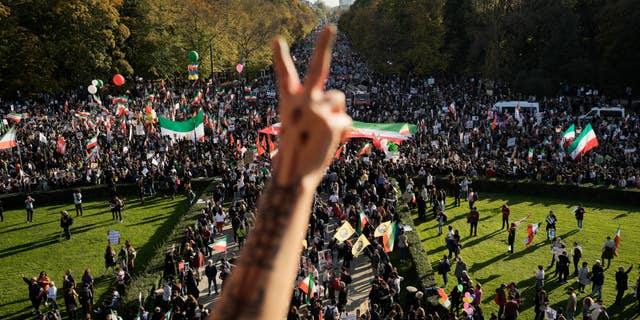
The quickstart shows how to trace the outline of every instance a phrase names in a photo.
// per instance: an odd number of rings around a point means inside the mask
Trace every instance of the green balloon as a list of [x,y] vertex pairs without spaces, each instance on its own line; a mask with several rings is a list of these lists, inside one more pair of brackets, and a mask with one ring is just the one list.
[[103,87],[104,84],[102,80],[97,80],[98,84],[97,87],[99,88]]
[[194,62],[194,63],[198,61],[199,57],[198,53],[195,51],[191,51],[188,53],[188,57],[190,61]]
[[461,292],[462,292],[463,288],[462,284],[458,284],[457,287],[458,291]]

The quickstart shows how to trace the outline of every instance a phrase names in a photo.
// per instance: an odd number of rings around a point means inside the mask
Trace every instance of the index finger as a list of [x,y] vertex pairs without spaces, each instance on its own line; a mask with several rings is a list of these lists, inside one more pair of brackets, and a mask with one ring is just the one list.
[[329,24],[321,33],[317,42],[309,68],[308,74],[304,84],[305,89],[311,91],[315,90],[320,91],[324,88],[324,84],[329,72],[331,58],[331,54],[336,32],[335,26]]
[[277,81],[278,89],[280,94],[289,95],[293,94],[298,91],[300,85],[300,81],[296,70],[290,55],[287,43],[280,37],[278,37],[273,40],[272,48],[273,52],[273,59]]

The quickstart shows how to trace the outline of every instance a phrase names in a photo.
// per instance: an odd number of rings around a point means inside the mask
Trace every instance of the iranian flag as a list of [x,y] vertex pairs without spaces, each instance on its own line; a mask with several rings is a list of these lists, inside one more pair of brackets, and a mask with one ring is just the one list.
[[494,116],[491,127],[492,130],[495,130],[497,126],[497,116],[494,115]]
[[66,151],[66,142],[62,136],[59,136],[57,140],[57,147],[56,149],[59,154],[64,155]]
[[396,236],[397,231],[396,230],[396,223],[395,221],[391,223],[390,227],[387,231],[383,236],[383,243],[385,252],[392,252],[394,248],[394,244]]
[[534,150],[531,146],[528,151],[528,153],[527,158],[529,162],[533,161],[534,151]]
[[448,108],[454,119],[456,118],[456,113],[455,104],[453,101],[448,107]]
[[19,123],[23,118],[23,114],[21,113],[9,113],[7,116],[8,119],[13,121],[17,123]]
[[0,140],[0,150],[7,149],[9,149],[17,146],[17,145],[14,128],[12,127]]
[[573,123],[564,133],[562,137],[562,141],[561,144],[563,148],[565,148],[570,145],[571,145],[575,138],[575,127]]
[[317,291],[315,285],[312,274],[309,274],[305,279],[300,282],[299,287],[302,291],[306,293],[307,297],[306,299],[308,304],[309,298],[313,293]]
[[256,94],[247,94],[249,95],[245,95],[244,100],[248,102],[253,102],[257,101],[257,97]]
[[526,247],[530,247],[533,241],[534,237],[537,233],[540,225],[540,223],[535,223],[537,224],[529,224],[527,228],[527,238],[525,239],[525,243]]
[[90,149],[96,147],[98,142],[97,143],[98,134],[100,133],[96,133],[96,135],[89,140],[88,141],[86,147],[86,149]]
[[362,234],[364,228],[368,221],[368,219],[366,215],[363,211],[360,211],[359,214],[357,222],[356,229],[357,234]]
[[98,105],[98,106],[102,106],[102,102],[99,96],[98,96],[94,94],[91,95],[92,101],[92,102]]
[[366,143],[360,150],[357,155],[358,156],[362,156],[370,152],[371,148],[371,144],[370,143]]
[[614,256],[618,257],[618,251],[619,245],[621,238],[620,229],[620,225],[619,225],[617,230],[616,233],[614,240],[615,244]]
[[77,111],[75,114],[76,117],[80,119],[87,119],[90,115],[90,113],[89,112]]
[[399,132],[401,135],[405,135],[406,136],[411,134],[409,126],[406,122],[401,128]]
[[226,252],[227,250],[227,238],[225,237],[223,238],[222,238],[209,245],[209,247],[216,251],[222,252]]
[[590,150],[598,146],[597,137],[590,124],[588,124],[581,133],[579,137],[575,140],[573,142],[567,151],[574,160],[580,159],[582,155],[583,155]]
[[[417,132],[417,125],[404,123],[372,123],[356,121],[353,121],[351,132],[348,133],[347,138],[368,138],[377,137],[380,139],[386,139],[395,143],[400,143],[403,141],[410,139],[411,136]],[[274,135],[278,135],[281,128],[281,123],[277,123],[261,130],[260,133]],[[409,131],[409,135],[404,135],[400,132],[406,133],[406,127]]]
[[158,120],[161,127],[161,136],[170,136],[172,140],[188,139],[194,141],[204,136],[203,111],[201,110],[193,117],[184,121],[173,121],[158,115]]
[[192,105],[196,105],[200,103],[204,95],[202,91],[203,90],[198,90],[196,94],[192,100],[191,103]]
[[244,92],[247,93],[251,93],[252,91],[251,85],[245,85],[244,88]]

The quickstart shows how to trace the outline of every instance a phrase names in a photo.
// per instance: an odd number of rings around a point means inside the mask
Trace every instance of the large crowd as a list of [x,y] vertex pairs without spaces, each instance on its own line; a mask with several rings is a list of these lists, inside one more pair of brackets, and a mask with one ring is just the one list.
[[[474,193],[466,187],[476,177],[526,178],[549,182],[605,184],[631,188],[640,186],[640,157],[629,149],[638,148],[640,120],[635,114],[619,119],[594,118],[591,122],[601,144],[576,163],[558,149],[558,140],[565,128],[573,123],[583,127],[577,116],[606,101],[598,97],[557,97],[540,99],[541,114],[524,114],[518,119],[506,114],[497,115],[495,129],[487,113],[495,101],[534,99],[513,92],[507,84],[479,79],[436,78],[434,83],[423,78],[379,75],[369,71],[364,60],[350,49],[347,39],[339,35],[327,88],[342,89],[349,94],[357,85],[371,92],[369,105],[348,106],[348,112],[354,119],[369,122],[406,122],[419,125],[416,135],[400,145],[399,159],[388,161],[385,152],[375,149],[363,157],[356,156],[365,139],[354,139],[329,167],[316,196],[299,271],[299,282],[311,275],[320,289],[311,293],[295,288],[288,319],[410,319],[452,319],[459,314],[465,319],[516,319],[520,293],[513,282],[495,291],[501,312],[497,315],[483,315],[481,306],[482,288],[473,283],[455,244],[456,231],[450,230],[451,253],[438,264],[438,272],[444,276],[452,269],[459,284],[449,295],[451,308],[427,300],[427,292],[412,292],[408,301],[400,300],[402,277],[392,263],[380,237],[373,236],[377,226],[388,221],[401,222],[395,207],[404,200],[423,216],[429,204],[442,227],[447,221],[442,209],[448,193],[434,188],[433,175],[465,176],[456,202]],[[254,147],[266,138],[257,131],[277,122],[274,77],[267,75],[247,83],[240,79],[223,84],[211,81],[148,82],[138,78],[125,87],[102,87],[100,103],[79,92],[56,96],[26,96],[15,102],[1,101],[4,112],[23,113],[22,121],[6,120],[3,131],[14,124],[20,148],[0,153],[1,192],[33,191],[84,186],[89,184],[137,182],[145,194],[165,191],[175,195],[176,181],[199,177],[222,176],[222,182],[213,192],[194,227],[186,228],[182,242],[166,252],[161,304],[152,312],[141,312],[143,318],[161,319],[170,311],[173,319],[201,319],[208,313],[199,302],[198,280],[206,276],[210,293],[217,294],[234,265],[235,255],[216,261],[206,261],[213,253],[213,243],[225,223],[231,223],[234,242],[241,246],[252,231],[257,213],[257,200],[271,173],[269,151],[257,156]],[[371,267],[371,287],[368,310],[349,310],[346,306],[352,290],[352,243],[336,241],[329,226],[337,227],[345,220],[356,226],[362,212],[369,221],[361,231],[372,243],[364,251]],[[174,141],[160,135],[160,125],[148,117],[148,105],[158,114],[174,120],[186,120],[201,108],[205,116],[206,133],[203,139]],[[105,252],[105,269],[110,268],[117,274],[116,287],[105,307],[116,311],[120,295],[125,290],[136,252],[127,245],[118,253],[109,246]],[[54,284],[42,276],[24,280],[37,298],[36,310]],[[313,36],[291,49],[299,71],[306,66],[312,53],[307,49],[314,40]],[[93,281],[89,269],[78,286],[70,273],[64,277],[64,290],[81,289]],[[87,157],[86,140],[98,134],[98,155]],[[117,115],[115,105],[123,94],[128,97],[128,114]],[[404,258],[408,245],[406,236],[400,231],[395,245]],[[472,296],[473,314],[461,308],[463,299]],[[90,316],[92,300],[85,297],[81,310]],[[421,175],[426,185],[417,187],[410,178]],[[527,161],[528,148],[535,149],[536,159]],[[508,138],[517,137],[516,147],[507,147]],[[60,136],[66,141],[65,150],[60,151]],[[456,115],[446,108],[454,102]],[[76,319],[76,312],[68,312],[69,319]],[[587,307],[589,315],[599,309]],[[410,197],[396,198],[399,192]],[[544,293],[538,299],[544,306]],[[222,206],[231,199],[231,207]],[[202,92],[202,99],[192,99]]]

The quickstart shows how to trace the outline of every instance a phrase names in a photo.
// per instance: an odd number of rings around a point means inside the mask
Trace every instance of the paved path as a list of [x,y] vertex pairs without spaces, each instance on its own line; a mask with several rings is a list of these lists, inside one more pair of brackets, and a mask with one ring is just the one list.
[[[350,315],[355,314],[355,310],[359,308],[361,312],[368,310],[368,296],[371,286],[372,275],[369,260],[364,254],[353,260],[350,270],[353,282],[350,286],[348,297],[347,310]],[[213,311],[213,306],[220,295],[215,295],[215,292],[208,296],[208,291],[207,287],[208,283],[206,276],[204,276],[204,266],[199,270],[202,275],[202,279],[199,284],[200,294],[198,301],[206,307]],[[238,245],[233,241],[233,236],[230,223],[226,223],[223,232],[227,237],[227,258],[233,252],[238,252]],[[211,258],[215,262],[224,257],[225,253],[216,252],[211,256],[205,258],[205,266],[207,260]],[[331,231],[336,223],[332,223]],[[221,238],[219,235],[216,239]]]

